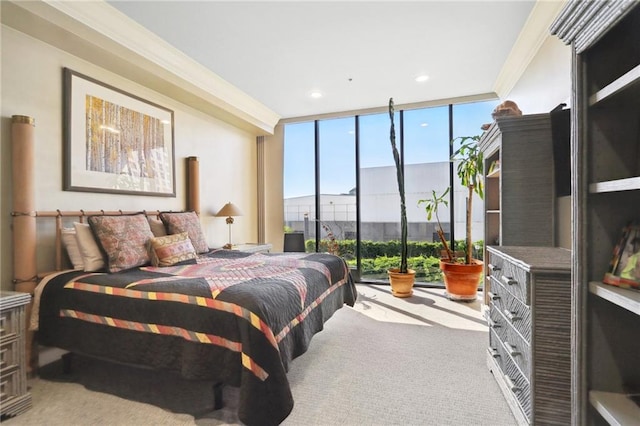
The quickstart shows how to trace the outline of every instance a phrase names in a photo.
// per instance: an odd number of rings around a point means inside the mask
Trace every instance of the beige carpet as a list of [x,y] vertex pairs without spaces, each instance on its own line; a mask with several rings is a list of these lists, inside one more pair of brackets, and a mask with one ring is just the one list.
[[[341,309],[327,323],[324,330],[314,337],[308,352],[295,360],[288,375],[296,405],[284,425],[512,425],[515,421],[492,376],[485,366],[485,355],[488,342],[487,329],[481,316],[479,302],[457,303],[447,300],[440,289],[417,288],[410,299],[397,299],[390,295],[388,287],[358,285],[359,299],[355,307]],[[239,424],[235,413],[237,393],[235,388],[225,388],[225,409],[211,411],[211,383],[180,380],[176,375],[112,364],[85,358],[77,358],[72,375],[63,376],[59,362],[45,366],[40,377],[30,382],[34,406],[28,412],[2,423],[9,425],[212,425]]]

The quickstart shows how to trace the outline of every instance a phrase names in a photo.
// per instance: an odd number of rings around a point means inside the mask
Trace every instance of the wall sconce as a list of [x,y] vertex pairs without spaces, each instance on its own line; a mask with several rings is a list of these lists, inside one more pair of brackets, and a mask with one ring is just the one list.
[[231,233],[231,226],[234,222],[233,216],[242,216],[242,213],[239,208],[230,202],[226,203],[215,216],[218,217],[227,217],[226,222],[229,228],[229,239],[228,244],[222,247],[226,249],[230,249],[233,247]]

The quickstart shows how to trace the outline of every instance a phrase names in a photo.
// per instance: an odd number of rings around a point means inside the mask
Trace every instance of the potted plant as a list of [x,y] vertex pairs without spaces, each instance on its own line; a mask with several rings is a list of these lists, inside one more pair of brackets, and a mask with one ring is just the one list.
[[400,208],[401,218],[400,222],[401,228],[400,244],[401,248],[401,262],[399,268],[390,268],[388,271],[389,279],[393,295],[402,298],[411,296],[414,290],[412,290],[415,280],[415,270],[408,269],[408,259],[407,236],[408,236],[403,171],[399,153],[396,145],[394,119],[394,107],[393,98],[390,98],[388,108],[390,120],[390,138],[391,146],[396,168],[396,174],[400,199]]
[[437,214],[437,210],[440,204],[449,205],[444,197],[449,193],[449,187],[439,196],[434,190],[430,199],[419,200],[419,204],[424,203],[428,221],[435,213],[438,226],[437,232],[443,244],[446,254],[440,259],[440,268],[443,274],[447,295],[450,299],[469,301],[475,300],[477,296],[477,290],[483,271],[483,262],[473,258],[472,253],[473,248],[471,228],[472,218],[472,202],[474,192],[482,199],[484,194],[482,181],[483,171],[483,156],[478,146],[480,136],[467,136],[454,139],[451,144],[460,139],[460,146],[451,157],[451,161],[457,161],[457,175],[460,179],[462,185],[467,188],[466,228],[466,250],[464,259],[456,259],[448,246]]

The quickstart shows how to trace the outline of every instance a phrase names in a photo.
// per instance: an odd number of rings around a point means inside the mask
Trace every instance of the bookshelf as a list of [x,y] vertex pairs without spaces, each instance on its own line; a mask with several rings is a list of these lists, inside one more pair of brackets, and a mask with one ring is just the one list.
[[640,371],[637,360],[640,353],[640,292],[632,289],[621,288],[601,283],[623,227],[630,221],[640,219],[640,42],[640,3],[619,0],[597,2],[572,1],[567,4],[550,30],[573,48],[572,149],[572,190],[575,198],[572,204],[572,240],[574,255],[572,264],[573,320],[572,350],[575,354],[572,365],[572,425],[626,424],[640,424],[640,408],[627,394],[629,388],[640,387]]

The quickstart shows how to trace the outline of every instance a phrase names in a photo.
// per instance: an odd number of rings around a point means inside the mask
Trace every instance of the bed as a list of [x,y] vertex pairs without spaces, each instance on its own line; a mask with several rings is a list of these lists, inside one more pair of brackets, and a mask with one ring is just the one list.
[[[33,303],[27,306],[27,315],[32,314],[31,328],[27,333],[25,373],[32,376],[37,370],[38,349],[31,346],[35,335],[39,343],[98,358],[166,371],[171,370],[186,378],[212,381],[219,396],[220,383],[239,387],[238,418],[246,424],[277,424],[287,417],[294,404],[286,373],[292,360],[306,351],[312,337],[335,312],[346,304],[353,305],[356,295],[346,264],[340,257],[327,254],[252,254],[228,250],[210,250],[201,231],[199,216],[199,165],[197,157],[186,157],[185,212],[51,210],[37,212],[35,198],[35,120],[31,117],[14,115],[12,119],[12,193],[13,287],[15,291],[34,294]],[[258,241],[265,238],[264,217],[267,208],[264,199],[257,204]],[[54,249],[56,265],[40,264]],[[68,254],[73,270],[65,270],[63,260]],[[88,241],[96,238],[100,246],[96,254],[96,241],[90,251]],[[73,249],[73,241],[83,244],[79,253]],[[64,228],[73,220],[73,230]]]
[[[100,243],[106,264],[102,267],[59,271],[46,276],[35,290],[32,324],[39,343],[106,360],[176,372],[186,379],[207,380],[239,388],[238,417],[245,424],[280,424],[293,409],[293,398],[286,374],[292,360],[306,351],[314,334],[322,330],[325,322],[345,304],[354,306],[356,292],[345,261],[340,257],[323,253],[251,253],[202,247],[197,249],[199,235],[190,234],[190,228],[173,229],[165,223],[169,235],[157,236],[118,224],[121,220],[141,222],[148,219],[146,214],[129,215],[96,215],[88,218],[95,238]],[[138,246],[143,239],[152,261],[139,261],[127,245]],[[111,222],[111,230],[121,235],[103,234],[93,221]],[[148,244],[148,239],[174,242],[160,244],[161,251]],[[174,244],[190,246],[188,257],[175,248]]]

